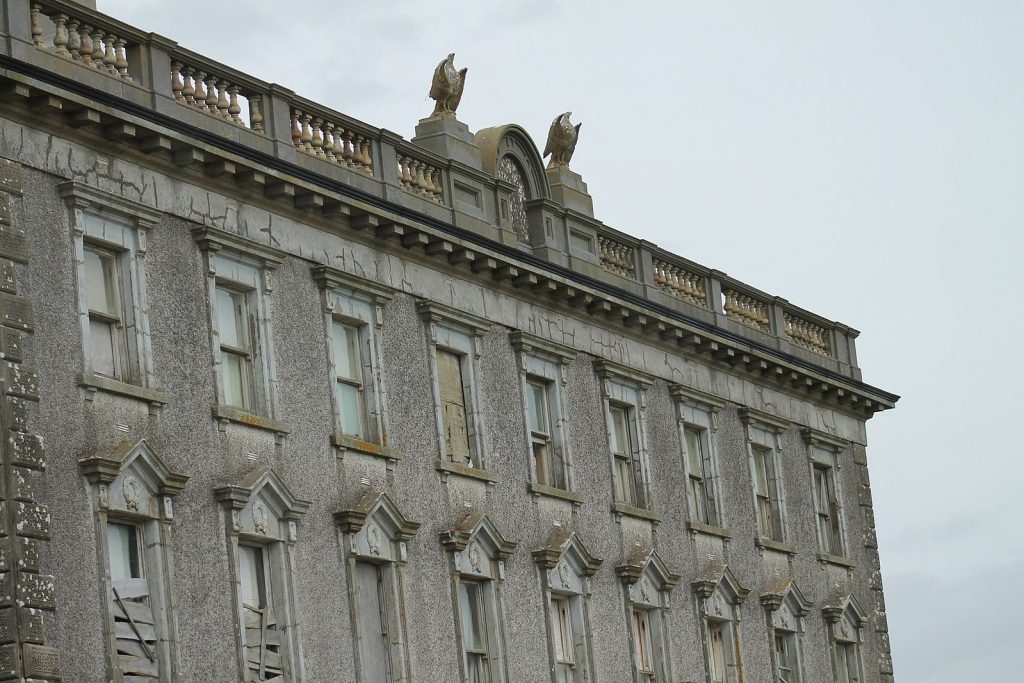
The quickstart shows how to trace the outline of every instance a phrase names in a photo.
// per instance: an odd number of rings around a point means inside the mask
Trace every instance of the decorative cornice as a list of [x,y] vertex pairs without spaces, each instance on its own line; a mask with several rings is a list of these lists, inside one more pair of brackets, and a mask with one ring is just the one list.
[[667,565],[663,562],[655,549],[651,548],[637,548],[623,563],[615,568],[616,573],[624,585],[629,586],[635,584],[649,568],[653,572],[662,590],[669,590],[675,586],[682,576],[670,570]]
[[594,368],[601,380],[609,380],[630,385],[642,390],[648,389],[655,381],[657,377],[624,365],[603,359],[593,361]]
[[498,560],[503,560],[510,556],[518,544],[505,539],[487,515],[481,511],[471,511],[466,513],[455,526],[447,530],[440,532],[439,537],[445,548],[452,551],[463,551],[476,536],[482,535],[495,547]]
[[576,358],[575,350],[552,341],[541,338],[522,331],[512,331],[510,335],[510,341],[514,350],[519,353],[536,354],[549,357],[561,362],[567,362]]
[[312,502],[296,498],[272,468],[267,467],[254,470],[244,477],[241,481],[220,486],[214,489],[215,499],[227,508],[234,510],[241,510],[255,496],[265,489],[269,489],[284,510],[283,518],[292,521],[299,519],[309,508]]
[[741,420],[748,426],[753,425],[765,428],[778,434],[785,432],[792,425],[789,421],[770,414],[747,407],[739,408],[739,415]]
[[408,519],[403,515],[396,504],[386,493],[369,490],[363,494],[360,498],[352,507],[338,510],[333,513],[336,526],[343,532],[353,534],[357,533],[362,529],[370,515],[379,507],[383,508],[384,513],[396,529],[396,540],[407,541],[412,539],[421,524]]
[[352,290],[369,296],[377,303],[385,303],[393,298],[395,292],[393,288],[370,281],[325,265],[318,265],[311,268],[312,277],[322,289],[331,290],[342,288]]
[[536,563],[546,570],[555,568],[567,552],[575,554],[582,568],[584,575],[593,576],[603,563],[602,559],[592,556],[574,531],[563,529],[556,532],[545,545],[534,550],[532,554]]
[[490,327],[499,325],[498,324],[476,315],[455,308],[451,306],[430,300],[421,299],[417,302],[416,307],[418,313],[426,322],[446,326],[452,326],[463,329],[475,335],[483,335]]
[[164,461],[149,444],[145,438],[127,439],[118,442],[110,452],[84,457],[79,460],[79,467],[82,474],[91,484],[108,484],[114,481],[121,473],[130,459],[137,454],[142,458],[146,466],[158,480],[160,495],[176,496],[189,480],[188,476],[171,471]]
[[809,427],[805,427],[800,430],[801,436],[805,443],[809,445],[816,445],[840,451],[844,450],[850,446],[850,441]]
[[71,206],[87,209],[99,215],[106,215],[113,214],[126,222],[133,223],[138,227],[147,228],[154,226],[161,220],[162,213],[144,204],[131,200],[120,195],[101,190],[77,181],[68,181],[58,185],[58,193]]
[[192,229],[193,238],[204,251],[217,251],[221,250],[233,252],[257,260],[266,269],[275,269],[287,256],[286,252],[262,244],[243,236],[214,228],[204,226]]
[[673,384],[669,386],[670,393],[675,400],[681,403],[691,404],[705,407],[713,412],[718,412],[727,405],[727,401],[711,394],[689,387],[679,384]]

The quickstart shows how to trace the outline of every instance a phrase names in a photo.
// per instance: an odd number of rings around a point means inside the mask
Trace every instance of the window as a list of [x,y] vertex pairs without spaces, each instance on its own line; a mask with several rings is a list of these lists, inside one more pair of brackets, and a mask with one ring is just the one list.
[[332,324],[332,336],[339,426],[341,433],[365,439],[365,409],[363,403],[364,387],[362,377],[363,372],[358,327],[336,320]]
[[276,413],[275,370],[270,302],[272,271],[283,261],[284,253],[234,234],[210,228],[197,228],[192,231],[193,237],[205,254],[208,277],[208,290],[217,400],[215,414],[218,418],[231,419],[252,425],[255,421],[242,419],[246,413],[262,416],[269,425]]
[[818,535],[820,547],[823,552],[839,556],[843,555],[843,549],[841,544],[840,511],[835,489],[833,474],[833,468],[822,464],[815,464],[813,468],[814,480],[814,495],[818,526]]
[[184,485],[188,478],[172,472],[143,438],[119,443],[111,452],[80,460],[80,469],[91,485],[98,518],[101,548],[105,625],[112,681],[175,680],[179,672],[178,659],[171,627],[173,623],[168,566],[172,558],[166,556],[172,546],[172,498]]
[[390,300],[390,292],[383,287],[326,266],[317,266],[312,269],[313,276],[320,286],[325,310],[331,388],[336,427],[332,441],[336,447],[357,450],[368,454],[390,457],[393,453],[386,448],[388,430],[383,404],[383,380],[379,365],[378,332],[382,325],[383,305]]
[[776,683],[803,683],[804,679],[803,672],[801,638],[804,627],[803,619],[809,612],[811,605],[803,596],[792,579],[787,579],[773,585],[772,589],[761,596],[761,602],[767,612],[769,628],[769,641],[772,646],[772,662]]
[[554,683],[585,683],[591,680],[592,663],[586,598],[589,593],[589,579],[601,565],[601,561],[592,557],[575,534],[560,532],[546,546],[534,551],[534,557],[542,569],[547,606],[548,631],[552,661],[551,665]]
[[487,620],[484,593],[486,589],[479,581],[461,580],[459,584],[459,601],[460,617],[463,629],[463,646],[468,683],[490,683],[490,666],[488,660],[491,646],[488,640]]
[[758,533],[762,537],[778,541],[783,540],[779,499],[777,492],[773,453],[771,449],[759,446],[751,446],[752,474],[756,507],[756,515],[758,526]]
[[249,311],[248,297],[245,292],[232,289],[225,285],[217,285],[216,290],[216,305],[219,339],[221,383],[223,394],[223,403],[229,406],[248,411],[254,411],[254,386],[255,382],[253,362],[254,358],[250,332],[252,322]]
[[[149,340],[145,263],[147,230],[159,220],[160,214],[145,206],[74,182],[61,184],[60,191],[70,205],[82,337],[83,371],[80,384],[94,388],[114,389],[111,382],[150,388],[154,380]],[[120,394],[135,395],[121,386]]]
[[669,592],[680,577],[669,571],[652,548],[633,555],[630,562],[615,568],[626,589],[627,603],[627,615],[630,633],[629,642],[631,646],[635,680],[645,683],[671,683],[672,677],[667,626],[668,622]]
[[464,683],[503,683],[507,681],[502,632],[502,613],[499,585],[504,576],[504,559],[510,555],[515,546],[504,539],[484,513],[470,511],[466,514],[454,528],[442,533],[442,542],[451,552],[453,575],[452,588],[456,605],[455,625],[461,648]]
[[831,633],[833,654],[834,677],[835,683],[863,683],[864,679],[861,646],[861,631],[865,621],[862,611],[854,598],[849,596],[835,606],[827,606],[822,609]]
[[429,301],[421,301],[416,307],[427,324],[429,364],[434,385],[435,412],[439,441],[439,457],[438,469],[445,473],[454,473],[473,477],[468,468],[481,469],[486,467],[484,448],[482,412],[475,367],[478,357],[478,342],[490,323],[467,313]]
[[614,502],[613,509],[629,512],[617,506],[650,510],[651,503],[646,456],[646,438],[643,422],[645,389],[650,386],[651,378],[635,371],[610,364],[604,361],[597,361],[594,366],[601,378],[607,431],[611,460]]
[[611,448],[614,459],[615,500],[634,506],[640,506],[641,495],[638,490],[637,471],[640,465],[636,446],[635,419],[635,409],[631,406],[611,402],[608,407],[611,420]]
[[746,428],[755,515],[759,538],[780,543],[786,542],[786,528],[780,436],[786,429],[787,425],[776,417],[747,408],[741,408],[739,412]]
[[354,507],[335,513],[336,524],[342,535],[341,546],[347,555],[352,629],[355,642],[357,680],[363,683],[402,683],[410,680],[410,669],[407,657],[405,611],[402,601],[402,571],[405,560],[406,542],[411,539],[419,524],[406,520],[387,494],[367,491]]
[[299,650],[298,640],[299,630],[291,572],[293,564],[292,547],[297,539],[297,521],[310,504],[295,498],[272,469],[260,469],[251,473],[240,481],[214,489],[215,496],[231,521],[225,525],[232,569],[235,579],[233,585],[236,614],[238,662],[245,682],[273,681],[277,683],[294,680],[298,669],[295,659]]
[[526,384],[528,415],[532,457],[538,483],[565,489],[564,468],[559,457],[555,455],[552,434],[552,422],[549,402],[550,382],[542,379],[528,378]]
[[725,404],[716,398],[681,385],[674,385],[669,388],[677,406],[677,419],[679,423],[682,446],[684,451],[684,466],[687,478],[687,496],[691,522],[717,527],[722,525],[721,513],[719,507],[717,460],[714,455],[712,434],[717,431],[717,413]]
[[728,567],[720,565],[712,568],[711,573],[693,583],[698,605],[698,612],[703,626],[705,655],[709,681],[713,683],[740,683],[744,680],[740,655],[740,644],[738,626],[740,619],[740,606],[749,591],[741,587]]

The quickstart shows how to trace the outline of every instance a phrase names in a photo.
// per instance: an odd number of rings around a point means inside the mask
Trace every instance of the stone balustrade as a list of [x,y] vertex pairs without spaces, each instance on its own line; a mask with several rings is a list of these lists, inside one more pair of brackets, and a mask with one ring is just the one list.
[[787,311],[784,316],[785,335],[790,342],[826,357],[833,357],[829,330],[822,326],[797,316]]
[[656,287],[669,295],[683,300],[701,308],[707,308],[707,301],[705,276],[695,273],[680,265],[674,264],[655,255],[652,259],[653,280]]
[[439,204],[444,204],[443,182],[441,169],[436,166],[409,154],[404,150],[396,150],[397,172],[400,184],[406,191],[423,197]]
[[[53,58],[52,72],[69,73],[66,63],[77,64],[102,78],[116,78],[120,84],[104,90],[164,114],[174,115],[191,125],[291,163],[298,156],[314,157],[365,176],[350,182],[363,190],[400,203],[411,194],[435,205],[409,204],[409,208],[463,226],[498,224],[499,208],[482,199],[487,194],[468,195],[465,201],[479,213],[467,223],[452,195],[478,184],[481,176],[467,174],[429,149],[304,98],[283,87],[273,85],[191,51],[170,40],[143,31],[69,0],[4,0],[22,9],[9,12],[11,24],[5,28],[41,65]],[[665,307],[674,308],[762,345],[773,343],[779,350],[858,376],[854,342],[858,332],[798,308],[781,299],[598,223],[559,226],[557,217],[546,224],[548,259],[568,259],[570,267]],[[118,135],[125,131],[106,127],[107,115],[95,111],[84,117],[79,110],[75,125],[93,120]],[[212,164],[200,155],[209,173],[223,173],[232,166]],[[202,121],[209,116],[238,127],[238,132]],[[294,201],[305,206],[319,205],[306,191]],[[583,235],[580,249],[569,249],[572,234]],[[81,79],[93,87],[104,87],[83,70]],[[163,150],[162,141],[150,137],[145,144]],[[180,155],[177,163],[192,163],[196,156]]]
[[374,176],[372,149],[372,141],[367,135],[354,129],[350,126],[313,112],[291,107],[291,135],[293,144],[297,150],[352,169],[370,176]]
[[127,53],[130,42],[107,25],[74,10],[74,5],[69,3],[32,2],[30,11],[32,40],[36,47],[62,58],[77,62],[115,78],[132,81]]
[[[264,132],[264,118],[261,95],[253,94],[245,94],[239,85],[218,74],[207,65],[197,65],[176,59],[171,64],[171,74],[170,85],[174,98],[178,103],[221,118],[243,127],[248,127],[257,132]],[[243,118],[245,111],[249,116]]]
[[601,265],[604,269],[623,277],[630,279],[636,279],[636,267],[633,247],[604,235],[598,235],[599,255]]
[[736,290],[729,287],[722,287],[723,309],[726,316],[750,327],[766,334],[771,334],[770,304]]

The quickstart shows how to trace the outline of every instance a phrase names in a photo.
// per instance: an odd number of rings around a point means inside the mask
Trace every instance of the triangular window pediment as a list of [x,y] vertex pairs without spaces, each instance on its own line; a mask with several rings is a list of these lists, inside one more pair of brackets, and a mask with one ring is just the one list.
[[79,463],[83,475],[99,488],[99,501],[100,507],[129,514],[152,518],[171,515],[170,498],[178,493],[188,480],[187,476],[173,472],[146,439],[122,440],[111,451],[81,459]]

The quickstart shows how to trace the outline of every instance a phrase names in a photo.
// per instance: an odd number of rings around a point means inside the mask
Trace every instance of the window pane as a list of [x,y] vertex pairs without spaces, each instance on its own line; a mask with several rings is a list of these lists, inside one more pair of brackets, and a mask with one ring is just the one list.
[[552,620],[555,655],[556,661],[563,662],[574,662],[574,645],[571,620],[570,605],[570,598],[564,597],[552,597],[550,606]]
[[616,495],[617,499],[631,505],[635,504],[635,490],[633,480],[633,468],[630,459],[615,457],[616,468],[615,477]]
[[115,581],[142,577],[139,559],[138,536],[138,530],[137,526],[110,522],[107,526],[107,537],[111,579]]
[[465,649],[480,652],[486,652],[485,625],[483,621],[482,587],[479,583],[463,581],[459,583],[460,615],[462,622]]
[[337,376],[361,383],[361,365],[359,349],[359,336],[357,328],[337,322],[333,326],[332,335],[335,369]]
[[614,453],[625,454],[630,454],[630,447],[629,449],[630,440],[628,430],[628,419],[627,410],[625,407],[614,404],[610,406],[610,411],[612,422],[611,446]]
[[84,255],[87,306],[90,310],[97,311],[120,318],[117,293],[117,278],[116,257],[111,254],[101,253],[86,249]]
[[711,680],[715,683],[725,683],[726,662],[725,645],[723,638],[723,630],[720,623],[712,621],[708,621],[708,629],[710,641],[710,648]]
[[358,388],[350,384],[339,381],[337,385],[337,397],[340,414],[340,428],[343,433],[355,436],[362,436],[361,393]]
[[634,629],[634,646],[636,653],[638,670],[648,672],[653,670],[652,661],[649,613],[645,610],[633,609]]
[[552,478],[552,470],[549,445],[542,437],[534,437],[531,444],[533,452],[535,469],[538,483],[546,485],[554,485]]
[[238,545],[240,587],[243,603],[254,608],[267,608],[266,599],[264,556],[263,549],[254,546]]
[[245,385],[247,378],[247,362],[245,358],[234,353],[221,351],[221,362],[222,380],[225,404],[243,409],[247,407],[245,402],[246,396]]
[[686,428],[684,432],[685,434],[687,455],[689,472],[691,475],[704,477],[703,454],[701,444],[701,434],[697,429]]
[[769,490],[768,486],[765,460],[766,456],[766,451],[759,449],[754,449],[753,454],[753,462],[754,470],[753,474],[755,490],[758,495],[763,496],[768,496]]
[[240,349],[248,350],[245,332],[245,311],[244,294],[218,287],[216,291],[216,304],[220,344]]
[[547,390],[546,385],[535,381],[531,381],[527,383],[527,403],[528,407],[529,423],[531,431],[546,434],[550,434],[548,423]]
[[114,324],[102,319],[91,318],[89,322],[90,334],[90,359],[93,372],[109,377],[116,378],[118,374],[116,362],[117,354],[117,330]]

